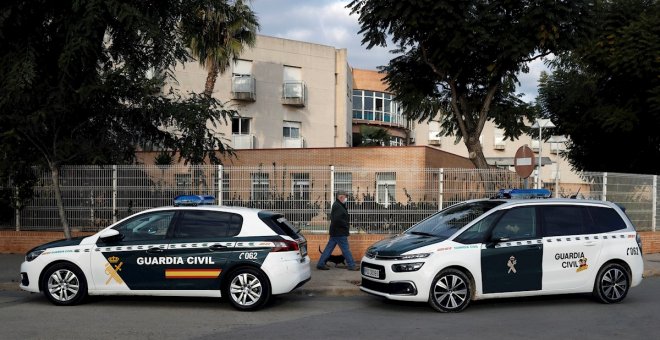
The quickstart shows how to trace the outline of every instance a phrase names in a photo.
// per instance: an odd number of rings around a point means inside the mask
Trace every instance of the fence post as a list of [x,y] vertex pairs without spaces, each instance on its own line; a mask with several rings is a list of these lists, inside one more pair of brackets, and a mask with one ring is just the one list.
[[652,231],[655,232],[656,230],[657,207],[657,175],[653,175],[652,198],[652,222],[651,220],[652,226]]
[[330,167],[330,194],[329,198],[330,202],[333,202],[334,197],[335,179],[335,168],[332,164]]
[[117,183],[118,185],[117,176],[117,165],[113,165],[112,170],[112,216],[113,224],[117,222]]
[[438,211],[442,210],[443,206],[443,202],[444,178],[444,168],[440,168],[439,170],[438,177]]
[[218,165],[218,171],[217,175],[218,179],[218,195],[217,193],[218,199],[218,205],[221,206],[223,205],[223,199],[222,195],[223,185],[223,165]]
[[[20,231],[21,227],[20,214],[20,210],[18,204],[17,204],[16,203],[15,211],[15,229],[16,231]],[[18,201],[19,194],[19,190],[18,186],[16,186],[15,191],[16,198],[15,201],[17,203]]]
[[603,184],[602,199],[603,201],[607,201],[607,172],[604,172],[603,175]]

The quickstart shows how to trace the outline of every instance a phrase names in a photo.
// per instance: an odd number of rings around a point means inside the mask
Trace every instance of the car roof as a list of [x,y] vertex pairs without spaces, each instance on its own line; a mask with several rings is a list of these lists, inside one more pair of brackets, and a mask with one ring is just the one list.
[[199,205],[195,206],[166,206],[147,209],[141,212],[155,211],[170,210],[203,210],[225,212],[233,213],[237,213],[243,215],[256,215],[262,212],[273,214],[278,214],[278,213],[271,211],[261,209],[245,207],[235,206],[229,206],[207,205]]
[[571,205],[581,205],[602,206],[611,208],[616,207],[616,204],[608,201],[585,199],[554,198],[549,198],[543,199],[539,198],[535,199],[503,199],[498,198],[494,199],[477,199],[466,201],[465,202],[494,201],[504,202],[502,204],[497,206],[498,209],[505,209],[511,207],[525,205],[548,205],[552,204]]

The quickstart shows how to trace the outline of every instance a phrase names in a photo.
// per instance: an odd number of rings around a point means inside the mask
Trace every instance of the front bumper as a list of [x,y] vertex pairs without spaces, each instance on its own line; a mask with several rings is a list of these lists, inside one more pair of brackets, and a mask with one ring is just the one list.
[[[427,301],[430,284],[432,278],[425,272],[425,266],[416,271],[410,272],[393,272],[392,265],[398,263],[403,263],[403,261],[377,260],[364,257],[361,264],[362,283],[359,289],[370,294],[384,297],[392,300],[411,301]],[[372,271],[370,276],[364,274],[370,269],[377,269],[379,274],[377,278]],[[414,262],[423,262],[416,259]]]

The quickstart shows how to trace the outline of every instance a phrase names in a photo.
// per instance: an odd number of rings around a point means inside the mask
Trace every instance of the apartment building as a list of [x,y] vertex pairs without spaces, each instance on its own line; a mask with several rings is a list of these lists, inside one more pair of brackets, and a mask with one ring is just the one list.
[[[440,136],[440,124],[434,121],[422,123],[406,120],[401,108],[382,80],[382,75],[374,70],[353,69],[348,63],[346,49],[305,42],[259,35],[255,47],[246,50],[217,80],[213,95],[238,111],[239,115],[228,120],[228,124],[215,128],[236,149],[267,149],[352,147],[360,142],[362,126],[378,127],[386,130],[390,136],[389,146],[417,145],[434,147],[464,157],[469,155],[463,142],[455,143],[454,136]],[[513,168],[513,160],[516,150],[523,145],[528,145],[536,152],[542,152],[541,180],[546,183],[553,183],[560,179],[564,182],[579,179],[577,174],[571,172],[570,165],[559,156],[564,147],[564,143],[539,143],[538,139],[525,135],[514,141],[504,140],[503,131],[496,128],[492,122],[487,122],[481,138],[484,153],[490,165]],[[202,92],[206,78],[206,71],[194,62],[177,67],[176,74],[179,88],[191,91]],[[544,134],[552,134],[552,130],[545,129]]]

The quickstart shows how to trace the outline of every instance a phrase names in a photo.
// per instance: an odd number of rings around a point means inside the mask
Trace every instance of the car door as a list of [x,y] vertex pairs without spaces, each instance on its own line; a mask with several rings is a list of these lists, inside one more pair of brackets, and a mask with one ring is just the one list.
[[110,238],[97,240],[96,246],[91,255],[91,265],[95,289],[100,290],[159,290],[166,286],[165,278],[160,273],[159,264],[167,261],[163,255],[168,245],[167,234],[175,219],[176,211],[155,211],[150,213],[140,214],[114,227],[120,234]]
[[167,289],[186,290],[220,290],[220,278],[227,260],[235,249],[235,236],[241,232],[243,220],[241,215],[233,213],[198,209],[181,210],[181,215],[178,219],[167,251],[168,255],[181,260],[163,268],[163,274],[167,281]]
[[547,205],[539,208],[544,236],[544,255],[543,264],[544,270],[543,289],[549,291],[557,291],[573,289],[594,283],[590,280],[598,270],[596,266],[603,244],[603,235],[599,235],[599,231],[593,228],[594,223],[587,206],[571,205]]
[[542,286],[542,264],[543,248],[537,224],[536,208],[532,206],[515,207],[503,212],[501,217],[492,228],[489,241],[481,251],[482,286],[484,294],[541,290]]

